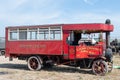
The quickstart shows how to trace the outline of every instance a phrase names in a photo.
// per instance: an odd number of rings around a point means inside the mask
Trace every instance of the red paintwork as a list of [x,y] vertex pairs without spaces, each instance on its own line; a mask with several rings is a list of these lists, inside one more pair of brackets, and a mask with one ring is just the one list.
[[9,53],[16,54],[39,54],[52,55],[56,55],[54,54],[58,55],[61,55],[62,54],[61,50],[62,52],[62,41],[54,41],[56,42],[52,41],[9,41],[11,42],[7,43],[8,45],[6,47],[7,51],[9,51]]
[[64,50],[69,52],[67,54],[70,56],[64,59],[78,59],[89,58],[93,58],[98,56],[102,56],[105,44],[102,42],[103,43],[99,43],[97,44],[92,46],[88,46],[84,44],[80,44],[79,46],[69,46],[68,48],[64,48],[67,50]]
[[94,24],[90,23],[91,24],[57,24],[45,25],[41,25],[27,26],[17,26],[11,27],[11,26],[7,28],[12,28],[12,29],[16,28],[14,29],[19,28],[33,28],[44,27],[48,27],[53,26],[51,27],[56,26],[62,26],[63,30],[90,30],[103,31],[113,31],[113,25],[109,25],[100,23],[92,23]]
[[[97,45],[93,46],[80,45],[75,47],[76,46],[70,46],[66,43],[66,39],[69,35],[70,30],[89,30],[91,32],[97,32],[102,31],[104,32],[109,31],[113,31],[113,25],[102,24],[98,24],[94,23],[96,24],[63,24],[47,25],[30,26],[24,26],[8,27],[6,29],[6,54],[4,55],[11,57],[9,56],[13,57],[11,55],[17,56],[18,55],[31,55],[35,54],[34,55],[38,54],[43,55],[66,55],[62,57],[64,57],[64,59],[75,59],[75,58],[77,59],[94,57],[98,55],[101,55],[103,52],[103,45],[101,45],[98,43]],[[27,41],[28,40],[24,41],[8,41],[8,29],[13,28],[31,28],[35,27],[33,28],[44,27],[49,27],[51,26],[62,26],[63,38],[63,40],[45,40],[47,41],[41,40],[43,41],[39,40]]]
[[113,31],[113,25],[101,24],[96,24],[98,23],[94,24],[69,24],[63,25],[63,30],[90,30],[95,31],[93,30],[98,31]]

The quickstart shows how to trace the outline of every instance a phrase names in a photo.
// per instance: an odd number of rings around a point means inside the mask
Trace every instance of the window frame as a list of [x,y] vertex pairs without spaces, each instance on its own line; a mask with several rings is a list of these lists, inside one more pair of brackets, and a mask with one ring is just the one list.
[[[38,36],[38,28],[27,28],[27,40],[37,40],[38,39],[37,34]],[[35,35],[35,39],[32,38],[32,32],[36,32]],[[30,31],[30,36],[29,34]],[[29,37],[30,37],[30,38],[29,39]]]
[[[61,33],[61,29],[58,27],[54,27],[57,29],[52,28],[54,29],[50,29],[50,39],[53,40],[60,40],[62,35]],[[56,38],[56,35],[59,34],[60,37]],[[51,34],[53,35],[53,37],[52,35],[53,39],[51,39]],[[57,32],[58,32],[60,33],[56,33]],[[51,33],[51,32],[52,32],[53,33]]]
[[[43,41],[49,41],[47,40],[52,41],[59,40],[63,40],[63,33],[62,26],[50,26],[48,27],[43,27],[31,28],[27,28],[29,27],[25,28],[8,28],[8,40],[11,41],[27,41],[25,40],[30,41],[36,40]],[[48,29],[47,32],[48,30],[47,35],[47,39],[43,38],[45,39],[40,39],[40,31],[39,33],[40,29],[45,29],[47,28]],[[60,31],[59,35],[60,33],[60,37],[57,39],[53,39],[49,38],[51,37],[51,30],[56,31]],[[26,29],[27,33],[27,37],[26,35],[27,38],[26,39],[22,39],[18,38],[21,36],[19,36],[20,32],[21,29]],[[17,32],[17,39],[15,40],[10,39],[11,35],[10,36],[10,32],[14,32],[15,29]],[[29,39],[30,36],[33,36],[31,35],[30,34],[28,38],[28,35],[30,31],[34,31],[32,32],[37,31],[36,34],[36,39]],[[32,29],[37,29],[35,30],[30,30]],[[23,30],[23,31],[24,31],[25,30]],[[41,30],[41,31],[42,31],[43,30]],[[54,33],[55,33],[55,32],[54,31]],[[31,34],[32,34],[32,33],[31,32]],[[54,35],[55,37],[55,34]],[[45,35],[44,36],[45,38]]]
[[[19,33],[18,31],[19,36],[19,40],[27,40],[27,36],[28,32],[27,29],[19,29]],[[24,37],[21,37],[20,33],[22,32],[25,32]],[[20,39],[23,38],[25,39]]]
[[[39,33],[38,36],[39,36],[39,40],[49,40],[49,28],[39,28]],[[43,39],[40,39],[40,36],[41,36],[41,38],[43,37]],[[46,37],[47,34],[47,37]],[[42,35],[42,36],[41,35]]]
[[[11,39],[11,37],[10,33],[12,32],[17,32],[17,35],[16,40],[20,40],[17,38],[19,38],[18,29],[11,29],[13,30],[8,30],[8,40],[16,41],[13,39]],[[17,31],[15,31],[15,30],[16,30]]]

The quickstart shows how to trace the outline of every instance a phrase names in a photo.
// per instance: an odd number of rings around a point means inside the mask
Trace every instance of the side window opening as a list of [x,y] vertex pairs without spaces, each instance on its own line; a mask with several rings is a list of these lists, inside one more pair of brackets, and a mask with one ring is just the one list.
[[19,40],[27,40],[27,29],[20,29],[19,32]]
[[40,28],[39,31],[39,39],[42,40],[48,40],[49,38],[49,32],[48,28]]
[[99,42],[102,41],[103,38],[101,34],[100,36],[100,33],[93,33],[89,34],[91,33],[82,34],[81,32],[77,31],[71,31],[67,39],[67,43],[70,45],[76,46],[81,44],[82,43],[83,43],[88,46],[95,45]]
[[78,43],[81,38],[81,33],[76,33],[75,31],[74,36],[75,36],[74,39],[74,45],[78,45]]
[[50,39],[53,40],[61,40],[61,29],[59,27],[53,28],[55,27],[51,28],[50,29]]
[[9,39],[12,40],[17,40],[18,32],[17,34],[17,29],[13,30],[11,30],[10,33],[9,37],[10,35]]
[[72,30],[67,39],[67,43],[70,45],[75,45],[73,46],[80,45],[78,43],[81,38],[81,33],[73,31]]
[[37,28],[31,28],[33,29],[29,29],[28,34],[27,33],[28,40],[37,40]]

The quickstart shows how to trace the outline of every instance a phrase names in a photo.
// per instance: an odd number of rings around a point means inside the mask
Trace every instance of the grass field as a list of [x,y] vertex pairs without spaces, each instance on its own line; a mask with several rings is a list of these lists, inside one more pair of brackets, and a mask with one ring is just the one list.
[[[120,69],[113,69],[113,71],[112,72],[107,74],[104,76],[97,76],[92,73],[91,69],[82,69],[70,67],[64,66],[63,65],[52,67],[54,68],[49,68],[43,69],[40,71],[32,71],[28,70],[27,66],[27,62],[26,61],[22,61],[15,59],[13,61],[9,61],[9,59],[8,58],[4,58],[4,56],[0,56],[0,80],[120,80]],[[116,55],[113,58],[114,62],[114,66],[120,66],[120,56]]]

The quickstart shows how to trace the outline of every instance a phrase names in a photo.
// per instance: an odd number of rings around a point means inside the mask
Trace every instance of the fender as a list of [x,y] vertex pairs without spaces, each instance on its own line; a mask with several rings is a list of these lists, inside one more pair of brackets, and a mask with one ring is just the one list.
[[100,56],[96,58],[92,60],[91,60],[88,66],[88,68],[90,68],[95,60],[102,60],[106,61],[106,57],[102,56]]

